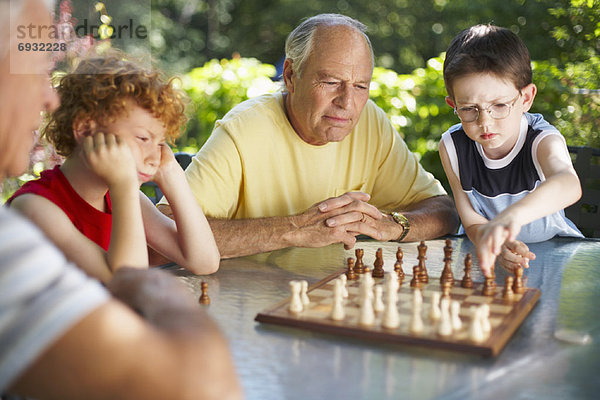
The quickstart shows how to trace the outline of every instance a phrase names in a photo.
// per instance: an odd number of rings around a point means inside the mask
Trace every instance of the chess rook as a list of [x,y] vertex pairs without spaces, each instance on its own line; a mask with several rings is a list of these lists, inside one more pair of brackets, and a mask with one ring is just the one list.
[[348,280],[352,281],[357,279],[357,277],[354,270],[354,259],[351,257],[350,256],[347,260],[347,270],[346,275]]
[[354,269],[354,272],[358,274],[362,274],[365,272],[364,265],[363,261],[364,251],[363,249],[357,248],[355,251],[356,261]]

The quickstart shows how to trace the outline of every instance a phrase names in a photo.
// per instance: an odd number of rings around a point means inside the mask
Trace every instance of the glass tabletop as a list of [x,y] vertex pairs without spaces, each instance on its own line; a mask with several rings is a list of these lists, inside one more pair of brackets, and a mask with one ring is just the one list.
[[[597,311],[600,306],[600,240],[557,239],[529,245],[537,257],[524,275],[527,286],[541,289],[541,298],[499,355],[491,358],[423,347],[381,343],[255,322],[256,314],[288,298],[290,280],[304,279],[313,284],[344,267],[346,258],[355,255],[338,244],[316,249],[290,248],[252,256],[223,260],[218,272],[209,276],[195,276],[177,267],[167,268],[177,275],[199,296],[201,280],[208,281],[211,304],[206,308],[221,327],[230,344],[237,370],[247,399],[393,399],[546,398],[595,398],[600,391],[600,320]],[[385,270],[392,271],[398,243],[367,241],[358,242],[355,248],[364,248],[364,263],[372,265],[377,247],[383,249]],[[443,268],[443,240],[427,241],[427,269],[431,278],[439,277]],[[471,242],[462,237],[451,238],[454,249],[452,267],[455,279],[463,278],[464,256],[474,250]],[[401,243],[406,274],[412,273],[406,266],[417,264],[417,243]],[[496,282],[503,286],[507,272],[497,267]],[[483,277],[474,265],[472,275],[473,281],[483,281]]]

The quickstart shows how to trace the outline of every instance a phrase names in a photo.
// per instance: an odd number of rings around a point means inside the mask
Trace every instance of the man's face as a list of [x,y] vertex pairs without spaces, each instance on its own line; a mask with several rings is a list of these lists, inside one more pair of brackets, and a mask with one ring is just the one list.
[[[25,171],[29,163],[29,155],[34,139],[34,131],[39,128],[41,120],[41,110],[53,110],[58,104],[58,97],[51,88],[48,77],[51,64],[49,52],[31,51],[19,51],[16,40],[11,41],[10,56],[7,54],[0,62],[0,150],[0,179],[10,176],[20,175]],[[18,21],[13,21],[12,27],[19,25],[49,26],[52,22],[48,9],[43,3],[38,0],[26,1]],[[19,43],[29,42],[34,43],[49,42],[49,37],[37,38],[20,38]],[[13,36],[17,32],[11,32]]]
[[370,49],[362,33],[345,26],[319,27],[315,33],[312,51],[305,64],[301,77],[293,69],[292,63],[287,59],[284,68],[287,89],[289,93],[286,102],[288,117],[296,133],[306,142],[313,145],[322,145],[343,140],[354,128],[369,97],[369,87],[372,75],[372,65]]

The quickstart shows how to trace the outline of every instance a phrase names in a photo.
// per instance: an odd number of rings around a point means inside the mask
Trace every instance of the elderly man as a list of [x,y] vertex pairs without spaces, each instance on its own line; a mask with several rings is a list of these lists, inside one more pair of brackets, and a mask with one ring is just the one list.
[[[413,241],[433,238],[453,231],[459,222],[454,206],[437,180],[423,169],[380,109],[368,99],[373,67],[373,52],[363,24],[346,16],[334,14],[321,14],[306,20],[291,33],[286,42],[286,57],[283,74],[286,91],[249,100],[235,107],[217,123],[211,136],[186,170],[186,175],[197,199],[208,216],[222,257],[240,256],[292,246],[315,247],[341,242],[348,248],[354,245],[356,235],[363,234],[379,240]],[[168,215],[170,210],[163,200],[158,206]]]
[[[127,268],[117,271],[108,286],[114,298],[97,282],[87,277],[67,260],[43,235],[39,229],[7,207],[0,208],[0,396],[13,395],[42,399],[209,399],[242,398],[225,340],[212,320],[204,313],[180,282],[163,271]],[[51,25],[50,10],[52,1],[30,0],[0,0],[0,181],[9,176],[22,174],[28,165],[34,130],[40,124],[40,111],[55,109],[59,100],[48,83],[49,53],[18,51],[18,43],[48,42],[49,38],[32,37],[16,40],[16,32],[9,33],[9,27],[28,26],[38,27]],[[132,311],[137,310],[146,320]]]

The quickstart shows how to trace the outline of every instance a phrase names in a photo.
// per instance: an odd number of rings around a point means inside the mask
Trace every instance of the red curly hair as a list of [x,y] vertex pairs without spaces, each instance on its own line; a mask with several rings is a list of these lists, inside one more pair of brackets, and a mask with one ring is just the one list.
[[72,126],[75,120],[86,117],[96,121],[107,120],[113,122],[127,111],[128,102],[132,100],[140,107],[148,111],[163,123],[166,129],[166,140],[172,144],[180,134],[187,121],[185,106],[187,99],[184,92],[174,86],[174,78],[166,81],[157,70],[147,70],[137,63],[127,59],[124,53],[113,51],[104,55],[84,58],[73,71],[61,78],[57,90],[61,102],[59,107],[48,116],[48,121],[41,134],[55,147],[59,155],[70,156],[77,144],[74,138]]

